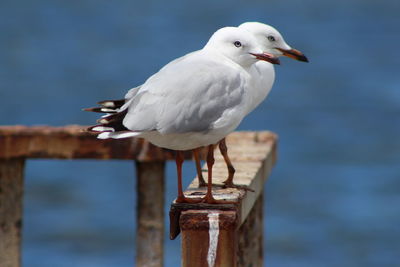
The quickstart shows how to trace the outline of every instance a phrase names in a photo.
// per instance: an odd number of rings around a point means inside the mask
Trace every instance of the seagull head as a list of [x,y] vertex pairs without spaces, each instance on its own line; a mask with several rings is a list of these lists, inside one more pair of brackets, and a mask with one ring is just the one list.
[[255,63],[256,61],[261,60],[269,62],[273,64],[280,64],[278,57],[272,54],[267,52],[263,52],[255,37],[250,33],[246,30],[235,27],[225,27],[220,29],[213,34],[208,42],[204,48],[207,49],[212,49],[216,50],[233,61],[242,66],[249,66]]
[[264,52],[272,54],[276,56],[286,56],[304,62],[308,62],[307,57],[303,53],[298,50],[294,49],[287,44],[281,34],[272,26],[257,22],[245,22],[238,27],[244,29],[253,34],[262,48]]

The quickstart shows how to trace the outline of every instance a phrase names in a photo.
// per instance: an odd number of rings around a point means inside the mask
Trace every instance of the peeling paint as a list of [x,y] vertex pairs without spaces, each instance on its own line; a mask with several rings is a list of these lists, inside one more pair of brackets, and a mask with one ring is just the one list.
[[217,252],[218,243],[219,231],[219,213],[217,212],[211,212],[208,214],[209,226],[209,246],[207,256],[208,267],[212,267],[216,264],[215,263]]

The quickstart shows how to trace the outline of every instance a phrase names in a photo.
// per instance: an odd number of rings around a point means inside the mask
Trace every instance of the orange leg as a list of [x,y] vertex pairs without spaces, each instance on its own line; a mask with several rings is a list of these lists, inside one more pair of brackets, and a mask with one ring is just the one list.
[[202,174],[201,163],[199,153],[199,148],[195,148],[197,149],[193,149],[193,154],[195,159],[196,167],[197,172],[198,180],[199,187],[203,187],[206,186],[206,183],[204,179]]
[[219,142],[219,147],[220,151],[223,156],[228,169],[228,178],[223,182],[226,188],[234,188],[243,189],[247,191],[251,191],[254,192],[254,190],[246,186],[242,185],[237,185],[233,183],[234,173],[235,175],[235,169],[232,164],[230,159],[227,153],[227,148],[225,140],[225,138]]
[[205,203],[212,204],[233,204],[237,203],[235,201],[223,200],[218,200],[213,197],[212,190],[212,185],[213,187],[212,180],[212,168],[215,161],[214,156],[214,145],[209,145],[208,148],[207,161],[208,173],[207,192],[203,200]]
[[183,152],[181,151],[176,151],[176,164],[177,168],[178,184],[178,196],[176,200],[177,203],[198,203],[202,201],[202,199],[197,199],[189,198],[185,197],[184,192],[183,194],[182,179],[182,166],[184,161]]
[[215,161],[214,156],[214,145],[210,145],[208,146],[207,161],[208,175],[207,192],[204,198],[204,200],[205,202],[210,204],[215,203],[217,203],[212,194],[212,168]]
[[222,155],[227,166],[228,170],[228,178],[222,183],[224,183],[226,187],[234,187],[233,180],[235,169],[233,166],[227,153],[227,148],[225,140],[225,138],[219,142],[219,148]]
[[178,196],[176,201],[179,202],[185,202],[185,197],[183,193],[182,182],[182,165],[184,160],[182,151],[176,151],[176,164],[177,168],[178,184]]

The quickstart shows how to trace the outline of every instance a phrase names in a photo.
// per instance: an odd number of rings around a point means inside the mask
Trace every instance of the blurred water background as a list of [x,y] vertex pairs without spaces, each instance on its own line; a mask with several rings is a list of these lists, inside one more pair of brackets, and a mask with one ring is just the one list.
[[[315,0],[267,1],[122,1],[88,0],[75,1],[25,0],[18,1],[4,0],[0,2],[0,125],[43,125],[92,124],[97,115],[82,112],[81,108],[93,105],[97,100],[120,97],[130,88],[140,84],[170,60],[202,47],[213,32],[223,26],[235,26],[246,21],[258,21],[268,23],[278,28],[289,44],[305,53],[311,62],[307,64],[282,58],[282,65],[277,67],[277,78],[270,97],[241,124],[240,130],[272,130],[280,135],[278,164],[266,186],[265,255],[266,265],[275,267],[328,266],[399,266],[400,254],[400,94],[399,57],[400,0],[351,0],[319,1]],[[130,266],[134,265],[135,193],[134,163],[124,161],[63,161],[33,160],[27,162],[24,210],[23,261],[26,267],[81,266]],[[180,240],[169,241],[166,235],[165,266],[180,266]],[[167,204],[177,195],[174,163],[168,163]],[[185,164],[186,185],[195,174],[192,163]]]

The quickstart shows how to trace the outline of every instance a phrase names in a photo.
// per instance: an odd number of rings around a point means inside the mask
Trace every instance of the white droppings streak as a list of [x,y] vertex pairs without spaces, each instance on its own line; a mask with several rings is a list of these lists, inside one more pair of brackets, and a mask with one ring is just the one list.
[[209,247],[207,257],[208,267],[213,267],[215,263],[217,251],[218,242],[219,230],[219,213],[217,212],[211,212],[208,214],[209,224]]

